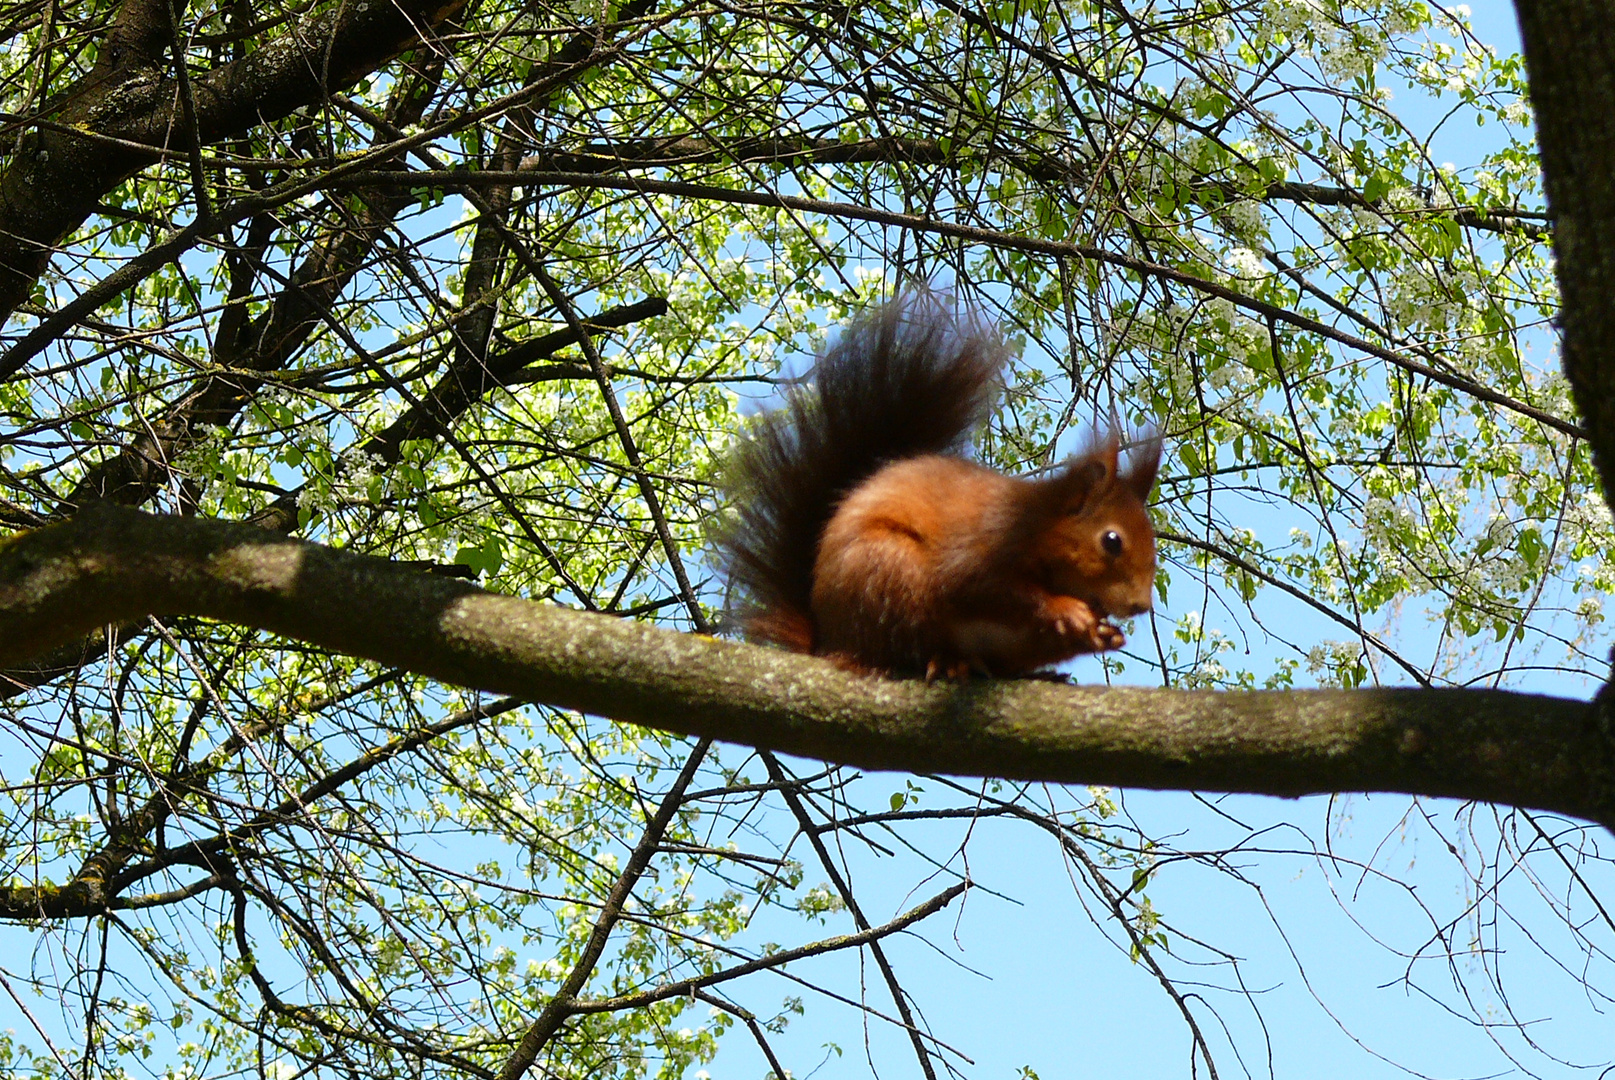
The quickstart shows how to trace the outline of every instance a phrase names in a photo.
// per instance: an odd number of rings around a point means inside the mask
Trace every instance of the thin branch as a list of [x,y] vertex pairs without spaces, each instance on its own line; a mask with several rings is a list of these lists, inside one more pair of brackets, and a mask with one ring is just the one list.
[[[871,926],[863,913],[850,884],[832,858],[800,792],[785,783],[787,776],[776,755],[764,750],[760,755],[773,781],[781,785],[780,790],[797,821],[799,828],[809,841],[840,897],[854,918],[861,931],[868,932]],[[926,1034],[917,1025],[905,993],[883,949],[872,942],[870,948],[917,1056],[922,1073],[930,1080],[934,1080],[935,1074],[930,1051],[926,1045]]]
[[1294,585],[1266,571],[1229,549],[1181,534],[1163,532],[1157,535],[1157,539],[1203,551],[1292,596],[1359,636],[1362,640],[1373,645],[1405,671],[1420,686],[1431,686],[1428,676],[1387,645],[1358,621],[1353,621]]
[[662,985],[647,991],[602,999],[582,999],[571,1003],[570,1011],[574,1013],[608,1012],[645,1007],[656,1002],[678,997],[692,996],[695,990],[756,972],[782,967],[794,961],[831,952],[864,946],[897,932],[939,911],[969,887],[968,883],[960,882],[885,924],[782,951],[722,970]]
[[639,177],[622,178],[524,169],[514,172],[459,172],[422,170],[403,174],[357,172],[344,177],[344,185],[395,183],[460,191],[472,185],[516,183],[628,191],[806,212],[952,237],[997,248],[1065,258],[1084,259],[1122,268],[1144,276],[1170,281],[1229,302],[1241,308],[1367,354],[1448,387],[1505,408],[1568,435],[1586,439],[1587,433],[1573,422],[1493,390],[1469,378],[1433,366],[1301,314],[1205,278],[1163,264],[1085,244],[1018,235],[996,230],[860,205],[767,192],[737,190],[717,186]]
[[[585,59],[560,65],[543,79],[402,138],[377,145],[314,177],[296,178],[235,201],[204,222],[198,220],[178,230],[83,291],[68,304],[30,331],[0,358],[0,380],[8,378],[73,325],[205,239],[225,231],[238,222],[326,188],[350,174],[370,169],[408,150],[425,145],[527,101],[553,92],[556,88],[607,59],[618,55],[643,32],[643,27],[608,46],[601,45]],[[379,174],[396,180],[399,174],[384,171]]]
[[683,805],[684,794],[711,745],[711,740],[704,738],[697,742],[679,775],[662,800],[604,903],[578,960],[539,1015],[532,1023],[499,1073],[499,1080],[519,1080],[535,1062],[538,1055],[568,1017],[578,1010],[577,995],[594,971],[612,930],[621,918],[632,890],[656,853],[679,808]]
[[[697,165],[772,164],[784,167],[799,165],[854,164],[957,166],[968,162],[978,168],[1011,169],[1039,181],[1087,186],[1096,179],[1069,159],[1053,153],[1039,154],[998,147],[955,146],[945,151],[940,139],[896,136],[848,140],[797,135],[717,140],[694,135],[671,135],[585,144],[571,149],[557,146],[539,148],[525,160],[528,168],[596,174]],[[1547,212],[1510,207],[1449,206],[1397,207],[1385,199],[1371,199],[1351,188],[1296,181],[1276,181],[1255,189],[1203,176],[1186,183],[1189,191],[1213,193],[1210,204],[1219,208],[1230,201],[1281,201],[1309,205],[1359,207],[1395,220],[1440,218],[1489,232],[1519,234],[1538,241],[1551,237],[1551,228],[1534,222],[1548,220]]]

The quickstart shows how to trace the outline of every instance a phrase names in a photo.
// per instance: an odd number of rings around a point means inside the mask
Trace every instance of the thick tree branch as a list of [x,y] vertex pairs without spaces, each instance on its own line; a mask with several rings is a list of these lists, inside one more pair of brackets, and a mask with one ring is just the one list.
[[[1532,100],[1536,114],[1545,192],[1555,223],[1555,269],[1561,293],[1562,362],[1578,410],[1583,417],[1607,503],[1615,492],[1615,25],[1603,0],[1516,0]],[[1607,739],[1615,742],[1615,695],[1608,684],[1600,697],[1601,725]]]
[[1537,807],[1615,824],[1609,746],[1584,702],[1500,691],[1401,689],[1227,693],[1065,686],[1032,681],[937,685],[851,676],[814,659],[491,594],[469,585],[244,527],[192,518],[164,518],[102,504],[63,524],[20,535],[0,546],[0,664],[17,664],[101,625],[152,613],[186,613],[252,626],[452,683],[494,690],[630,722],[872,768],[1037,780],[1296,795],[1333,791],[1394,791]]
[[1562,359],[1607,493],[1615,492],[1615,107],[1615,28],[1608,5],[1598,0],[1519,0],[1517,5],[1536,116],[1546,196],[1557,227],[1555,239],[1556,271],[1562,294]]
[[[392,464],[400,460],[403,441],[438,437],[494,388],[516,383],[529,366],[551,357],[557,350],[576,343],[576,335],[568,327],[522,342],[488,357],[487,363],[449,372],[419,403],[362,446],[362,451]],[[108,644],[106,628],[98,627],[82,640],[70,642],[32,658],[28,664],[12,667],[0,665],[0,701],[24,693],[79,669],[84,663],[104,655]],[[585,321],[589,332],[602,332],[666,313],[666,298],[654,297],[601,312]],[[90,472],[91,477],[108,473],[127,458],[156,474],[173,453],[173,444],[160,444],[144,437],[136,442],[144,453],[124,452]],[[296,529],[299,489],[286,493],[256,514],[252,524],[281,533]],[[566,368],[568,378],[592,379],[591,370]],[[176,424],[166,420],[159,431],[176,431]],[[199,399],[199,394],[188,394],[182,399],[186,404]],[[81,483],[80,490],[97,491]],[[116,501],[133,502],[127,495]]]

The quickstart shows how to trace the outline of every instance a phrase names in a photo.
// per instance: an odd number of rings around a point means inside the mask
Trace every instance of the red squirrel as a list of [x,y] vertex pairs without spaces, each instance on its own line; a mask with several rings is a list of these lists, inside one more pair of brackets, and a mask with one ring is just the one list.
[[1146,502],[1156,476],[1161,444],[1153,438],[1132,454],[1128,472],[1118,471],[1119,442],[1115,434],[1044,478],[1006,476],[957,455],[989,414],[1008,351],[998,335],[953,317],[935,295],[920,293],[895,300],[852,322],[780,409],[761,416],[731,461],[727,485],[737,513],[717,538],[730,583],[744,598],[738,621],[750,637],[825,657],[853,671],[965,678],[972,672],[1004,677],[1022,675],[1082,653],[1119,649],[1124,635],[1106,619],[1148,611],[1155,577],[1155,542]]

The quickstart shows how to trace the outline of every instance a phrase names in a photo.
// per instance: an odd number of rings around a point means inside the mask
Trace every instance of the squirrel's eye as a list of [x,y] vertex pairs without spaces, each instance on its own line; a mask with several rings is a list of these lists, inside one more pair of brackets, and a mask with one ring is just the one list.
[[1104,549],[1111,557],[1119,556],[1123,549],[1123,538],[1116,530],[1111,530],[1104,533],[1100,540]]

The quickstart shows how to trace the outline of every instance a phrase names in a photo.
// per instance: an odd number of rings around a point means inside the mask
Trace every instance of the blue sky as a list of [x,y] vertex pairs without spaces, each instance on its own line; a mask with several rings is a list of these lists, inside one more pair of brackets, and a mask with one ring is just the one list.
[[[1139,791],[1115,793],[1122,812],[1109,825],[1168,840],[1148,897],[1171,926],[1165,963],[1195,999],[1190,1007],[1211,1043],[1220,1075],[1370,1079],[1414,1075],[1448,1078],[1517,1075],[1593,1077],[1611,1061],[1615,1027],[1606,1003],[1587,994],[1576,979],[1585,960],[1549,906],[1558,897],[1597,930],[1597,915],[1557,861],[1537,854],[1515,866],[1497,850],[1511,840],[1490,811],[1384,795],[1284,800]],[[974,1060],[958,1069],[971,1077],[1012,1078],[1026,1065],[1043,1077],[1191,1077],[1187,1024],[1149,970],[1130,958],[1107,917],[1049,837],[1022,824],[953,821],[910,826],[904,834],[947,864],[940,872],[896,846],[887,856],[847,841],[844,848],[855,888],[872,920],[885,920],[945,887],[965,871],[980,888],[888,947],[898,970],[936,1036]],[[863,1025],[855,1011],[766,974],[736,985],[735,998],[765,1017],[787,996],[803,996],[808,1010],[775,1043],[794,1075],[865,1076],[917,1076],[907,1039],[880,1022]],[[793,972],[892,1009],[878,975],[849,953],[796,965]],[[815,929],[780,913],[763,913],[750,938],[792,944],[849,929],[844,917]],[[762,1077],[766,1065],[740,1030],[706,1072],[721,1079]],[[1476,31],[1504,51],[1517,47],[1511,8],[1494,3],[1473,5]],[[1466,989],[1480,1017],[1503,1018],[1506,1004],[1534,1023],[1530,1036],[1567,1064],[1537,1053],[1514,1028],[1487,1029],[1462,1013]],[[1471,908],[1478,885],[1464,873],[1482,851],[1499,864],[1498,903]],[[856,786],[864,805],[880,809],[906,778],[873,774]],[[7,930],[8,966],[27,967],[27,932]],[[924,780],[919,809],[967,800]],[[1578,866],[1598,895],[1615,898],[1613,875]],[[1609,960],[1593,960],[1587,978],[1606,989],[1615,987]],[[1237,846],[1245,850],[1221,867],[1194,856]],[[1451,921],[1447,939],[1462,956],[1448,969],[1446,949],[1429,943]],[[0,1025],[22,1028],[11,1007],[0,1000]],[[1490,967],[1503,971],[1502,991],[1487,990]],[[1096,660],[1076,665],[1077,678],[1094,678]],[[1078,800],[1055,791],[1045,798],[1063,807]],[[1531,825],[1514,820],[1515,838],[1532,836]],[[1310,641],[1314,629],[1297,622],[1294,637]],[[1543,674],[1538,689],[1567,690]],[[1419,104],[1399,100],[1404,115]]]
[[[1445,801],[1359,795],[1296,800],[1136,791],[1117,793],[1125,823],[1196,853],[1242,846],[1227,871],[1190,856],[1169,860],[1147,892],[1164,918],[1212,950],[1171,934],[1169,965],[1210,1043],[1221,1076],[1372,1080],[1381,1077],[1597,1077],[1615,1061],[1615,1015],[1579,979],[1615,991],[1609,951],[1615,936],[1557,858],[1546,855],[1531,820]],[[1206,1075],[1191,1065],[1188,1026],[1153,974],[1117,946],[1115,931],[1048,836],[1019,824],[988,821],[925,826],[926,850],[945,858],[972,829],[971,843],[948,867],[985,887],[924,924],[925,944],[910,936],[889,945],[894,964],[937,1036],[975,1060],[959,1069],[970,1077],[1010,1078],[1029,1065],[1042,1077],[1160,1078]],[[775,1044],[790,1070],[827,1076],[919,1076],[906,1038],[883,1024],[863,1025],[852,1009],[808,996],[808,1011]],[[872,922],[891,917],[950,883],[905,855],[881,856],[848,842],[852,877]],[[871,1007],[890,1012],[891,1002],[874,969],[841,955],[792,970],[842,988],[864,986]],[[1505,54],[1519,49],[1512,6],[1490,1],[1471,5],[1476,34]],[[733,1037],[707,1072],[721,1080],[761,1077],[767,1065],[747,1040]],[[1481,132],[1447,127],[1431,147],[1436,160],[1472,161]],[[737,998],[764,1016],[789,988],[763,980],[736,990]],[[1589,961],[1560,916],[1589,920],[1605,954]],[[1529,677],[1526,689],[1581,695],[1586,681],[1543,672]],[[1615,889],[1610,868],[1582,864],[1576,870],[1608,906]],[[1439,109],[1403,91],[1391,106],[1415,126]],[[903,786],[903,777],[872,775],[859,783],[872,806]],[[1402,616],[1403,641],[1425,634],[1416,611]],[[783,919],[774,940],[800,942],[802,929]],[[920,806],[958,802],[927,784]],[[1076,678],[1093,677],[1090,659],[1074,666]],[[1608,849],[1608,837],[1593,829],[1584,839]],[[1312,640],[1312,630],[1297,625],[1291,640]],[[1551,835],[1568,823],[1535,819]],[[1539,847],[1524,859],[1510,853],[1533,842]],[[825,1058],[830,1040],[844,1052]]]

